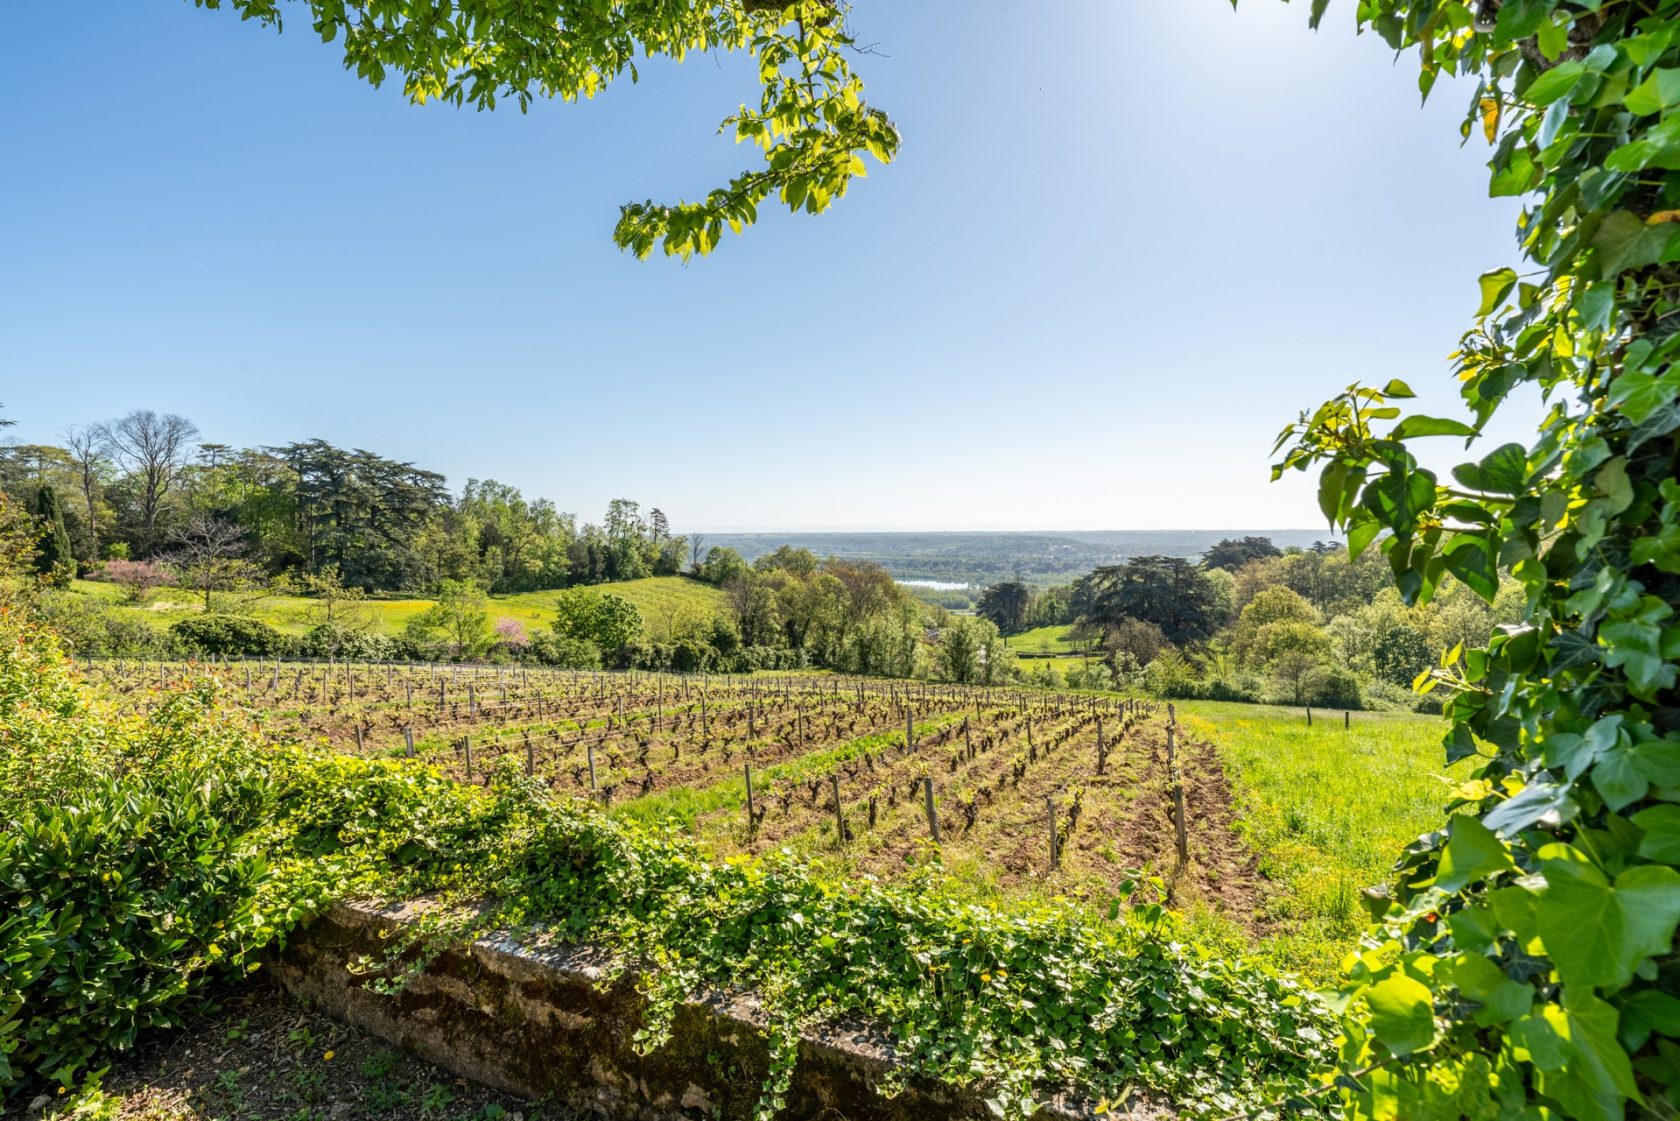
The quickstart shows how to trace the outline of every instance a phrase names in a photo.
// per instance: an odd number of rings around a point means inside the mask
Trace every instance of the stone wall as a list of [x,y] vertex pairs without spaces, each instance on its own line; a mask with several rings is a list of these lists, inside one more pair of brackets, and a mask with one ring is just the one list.
[[[703,996],[679,1007],[671,1040],[648,1056],[637,1055],[632,1042],[647,1003],[627,977],[603,987],[605,959],[587,948],[522,944],[498,935],[442,953],[423,973],[395,995],[380,995],[346,967],[359,956],[383,957],[382,933],[414,919],[408,910],[382,911],[363,905],[341,905],[297,932],[271,968],[284,987],[325,1011],[462,1076],[532,1099],[546,1098],[606,1118],[640,1121],[750,1117],[767,1072],[768,1054],[761,1010],[750,997]],[[804,1037],[783,1118],[858,1121],[939,1121],[991,1117],[979,1096],[938,1083],[915,1082],[894,1097],[880,1092],[894,1061],[884,1032],[862,1023]],[[1128,1116],[1142,1119],[1172,1116],[1158,1104],[1139,1099]],[[1040,1117],[1089,1117],[1087,1107],[1061,1102]]]

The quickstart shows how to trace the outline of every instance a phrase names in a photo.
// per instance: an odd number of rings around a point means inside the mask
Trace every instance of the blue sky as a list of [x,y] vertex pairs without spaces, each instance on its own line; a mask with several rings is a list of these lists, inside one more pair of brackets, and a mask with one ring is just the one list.
[[[715,126],[756,88],[740,57],[653,66],[591,103],[481,112],[407,105],[397,85],[363,86],[295,13],[283,35],[175,0],[60,0],[0,7],[0,38],[14,46],[0,86],[0,396],[21,440],[50,441],[67,425],[145,407],[191,416],[208,439],[245,446],[321,436],[466,477],[496,477],[592,518],[619,494],[665,508],[679,528],[1244,528],[1318,525],[1310,483],[1267,484],[1269,444],[1282,424],[1351,381],[1407,377],[1435,413],[1457,407],[1447,356],[1475,309],[1477,273],[1516,261],[1511,202],[1486,198],[1485,148],[1458,144],[1467,89],[1443,84],[1420,110],[1414,61],[1352,31],[1352,0],[1334,0],[1322,32],[1306,30],[1306,4],[1218,0],[854,0],[853,29],[882,53],[856,60],[873,102],[891,113],[904,134],[902,154],[819,219],[775,213],[704,261],[633,260],[610,244],[619,203],[696,195],[751,163]],[[1532,409],[1494,434],[1520,439]]]

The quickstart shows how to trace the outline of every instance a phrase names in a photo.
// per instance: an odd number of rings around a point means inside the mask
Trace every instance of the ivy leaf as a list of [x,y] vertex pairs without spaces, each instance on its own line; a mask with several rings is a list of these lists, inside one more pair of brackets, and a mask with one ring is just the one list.
[[1453,963],[1451,979],[1465,997],[1482,1005],[1475,1014],[1475,1021],[1483,1027],[1508,1022],[1527,1014],[1532,1007],[1535,994],[1533,987],[1513,980],[1490,959],[1478,953],[1465,953]]
[[1624,370],[1616,376],[1611,385],[1609,403],[1635,424],[1641,423],[1657,410],[1673,401],[1680,392],[1680,370],[1672,369],[1659,376],[1635,370]]
[[1453,818],[1449,826],[1449,839],[1442,856],[1434,886],[1451,893],[1457,893],[1470,884],[1515,866],[1499,837],[1473,816],[1460,815]]
[[1640,617],[1606,624],[1600,628],[1600,636],[1609,646],[1603,658],[1607,665],[1624,669],[1628,676],[1630,688],[1639,697],[1651,700],[1660,689],[1672,688],[1676,680],[1676,666],[1668,660],[1669,651],[1664,628],[1657,623]]
[[1593,784],[1611,811],[1618,811],[1644,797],[1649,787],[1649,780],[1637,767],[1633,749],[1621,748],[1606,753],[1595,764],[1592,771]]
[[1666,804],[1652,807],[1635,814],[1631,820],[1645,833],[1639,844],[1638,854],[1646,859],[1667,864],[1680,864],[1680,806]]
[[1665,225],[1647,226],[1637,215],[1621,209],[1605,218],[1592,238],[1591,244],[1598,251],[1599,277],[1608,280],[1629,269],[1651,265],[1660,261],[1670,235]]
[[1617,1016],[1615,1009],[1601,999],[1589,995],[1571,994],[1561,1008],[1546,1006],[1545,1019],[1565,1042],[1567,1060],[1561,1071],[1543,1073],[1538,1080],[1540,1090],[1564,1106],[1564,1115],[1578,1121],[1620,1121],[1624,1116],[1623,1100],[1643,1101],[1635,1083],[1631,1063],[1616,1036]]
[[1627,93],[1623,100],[1624,105],[1633,113],[1647,115],[1659,113],[1680,103],[1680,68],[1658,68],[1646,79]]
[[1432,1003],[1433,995],[1429,987],[1404,974],[1396,974],[1370,988],[1366,994],[1366,1003],[1371,1015],[1370,1027],[1374,1035],[1395,1055],[1402,1056],[1427,1048],[1434,1042],[1436,1034]]
[[1575,848],[1555,843],[1539,850],[1547,885],[1537,898],[1536,915],[1539,932],[1564,984],[1594,987],[1626,984],[1644,959],[1669,950],[1676,925],[1680,923],[1680,872],[1662,865],[1641,865],[1623,871],[1612,886],[1603,873]]
[[1542,821],[1552,824],[1559,824],[1574,817],[1578,810],[1572,798],[1569,786],[1541,781],[1530,784],[1483,817],[1483,824],[1500,835],[1510,837]]

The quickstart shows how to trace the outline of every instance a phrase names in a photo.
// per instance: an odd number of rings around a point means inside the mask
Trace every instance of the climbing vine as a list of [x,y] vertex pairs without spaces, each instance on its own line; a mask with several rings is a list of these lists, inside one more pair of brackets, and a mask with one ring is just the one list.
[[[1610,1121],[1634,1106],[1663,1117],[1680,1105],[1680,961],[1673,952],[1680,902],[1680,711],[1676,707],[1680,588],[1680,369],[1680,2],[1664,0],[1361,0],[1357,19],[1397,49],[1415,49],[1425,96],[1441,74],[1478,77],[1463,136],[1492,147],[1490,193],[1527,199],[1516,230],[1523,264],[1483,274],[1477,318],[1454,357],[1469,421],[1402,413],[1406,384],[1351,388],[1283,432],[1274,473],[1319,468],[1319,504],[1357,552],[1380,549],[1408,601],[1426,601],[1447,573],[1491,600],[1503,571],[1528,593],[1524,623],[1500,630],[1483,649],[1453,650],[1418,685],[1448,694],[1448,759],[1479,758],[1476,776],[1457,790],[1449,824],[1408,849],[1393,887],[1372,902],[1381,922],[1347,970],[1340,1069],[1334,1084],[1356,1117],[1426,1118],[1545,1116]],[[1538,386],[1548,408],[1534,444],[1498,446],[1441,478],[1418,465],[1410,443],[1426,437],[1472,438],[1522,386]]]

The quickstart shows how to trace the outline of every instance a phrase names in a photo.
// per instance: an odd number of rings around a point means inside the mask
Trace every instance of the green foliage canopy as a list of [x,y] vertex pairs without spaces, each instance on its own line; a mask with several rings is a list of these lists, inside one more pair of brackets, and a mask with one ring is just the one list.
[[[1523,622],[1500,628],[1485,648],[1453,651],[1430,682],[1449,694],[1448,758],[1480,758],[1478,777],[1458,790],[1451,827],[1409,848],[1380,926],[1349,970],[1340,1086],[1355,1117],[1435,1118],[1544,1116],[1616,1121],[1633,1105],[1668,1116],[1680,1101],[1680,1011],[1673,936],[1680,916],[1680,699],[1675,689],[1680,659],[1680,481],[1680,369],[1680,6],[1672,0],[1361,0],[1357,18],[1397,49],[1417,49],[1425,95],[1442,72],[1480,79],[1462,132],[1492,146],[1490,194],[1528,198],[1517,232],[1525,271],[1503,267],[1481,277],[1476,321],[1455,356],[1470,421],[1401,413],[1407,385],[1353,386],[1282,433],[1275,474],[1318,467],[1322,511],[1347,532],[1353,552],[1379,548],[1407,602],[1426,602],[1448,572],[1491,602],[1504,567],[1527,593]],[[1469,438],[1522,386],[1540,388],[1550,409],[1534,444],[1500,446],[1440,477],[1418,465],[1410,442],[1434,436]]]
[[[496,0],[459,0],[445,5],[422,0],[306,0],[311,25],[324,42],[341,42],[345,66],[376,87],[396,73],[408,98],[419,105],[435,100],[487,110],[510,98],[525,110],[534,98],[591,99],[623,74],[637,79],[637,58],[681,60],[693,53],[746,51],[756,60],[760,90],[756,108],[743,103],[720,127],[762,151],[763,163],[693,201],[659,204],[651,200],[624,205],[614,236],[618,246],[645,258],[657,243],[667,255],[709,254],[726,228],[738,233],[756,220],[759,205],[773,195],[793,212],[820,213],[845,194],[853,178],[866,175],[865,154],[885,164],[895,156],[899,134],[885,114],[864,102],[862,81],[849,69],[844,6],[829,0],[534,0],[512,5]],[[231,7],[244,18],[280,28],[282,0],[193,0],[201,8]]]

